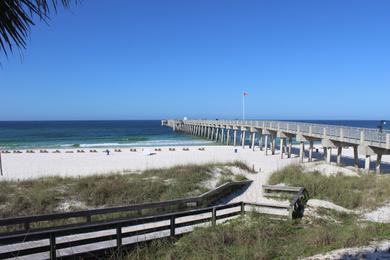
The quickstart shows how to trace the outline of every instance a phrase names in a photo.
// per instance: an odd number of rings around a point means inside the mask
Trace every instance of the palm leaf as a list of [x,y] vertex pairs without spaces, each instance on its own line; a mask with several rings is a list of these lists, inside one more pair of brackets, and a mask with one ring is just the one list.
[[77,4],[78,0],[6,0],[0,0],[0,50],[7,56],[9,51],[13,51],[14,45],[18,48],[26,48],[26,40],[29,35],[30,27],[34,25],[34,17],[47,22],[51,11],[57,12],[57,6],[61,5],[67,9],[72,1]]

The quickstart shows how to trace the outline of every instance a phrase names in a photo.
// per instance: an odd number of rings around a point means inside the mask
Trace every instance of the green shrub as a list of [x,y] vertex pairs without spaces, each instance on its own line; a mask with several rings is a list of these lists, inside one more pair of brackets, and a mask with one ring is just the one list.
[[329,176],[325,176],[318,172],[304,172],[301,166],[293,165],[273,173],[269,180],[270,184],[286,183],[286,184],[294,186],[303,186],[308,190],[310,197],[330,201],[336,204],[350,209],[361,208],[374,208],[388,200],[390,196],[390,176],[365,175],[361,176],[344,176],[340,174]]

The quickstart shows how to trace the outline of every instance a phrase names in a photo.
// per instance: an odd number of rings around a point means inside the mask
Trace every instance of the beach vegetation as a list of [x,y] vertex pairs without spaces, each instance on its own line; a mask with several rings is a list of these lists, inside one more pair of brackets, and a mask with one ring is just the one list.
[[[196,196],[216,187],[214,183],[219,183],[220,178],[225,182],[237,180],[230,169],[232,167],[237,167],[245,171],[248,167],[240,162],[234,162],[223,164],[186,165],[157,169],[151,169],[139,172],[126,171],[92,175],[78,178],[53,176],[17,181],[0,181],[0,202],[1,208],[0,217],[4,218],[18,216],[33,215],[101,207],[118,206],[141,203],[169,200]],[[237,176],[238,180],[243,180],[244,176]],[[206,185],[214,182],[212,186]]]
[[245,217],[232,220],[226,224],[213,227],[196,228],[195,231],[175,241],[169,240],[159,240],[146,245],[140,245],[135,249],[127,252],[127,259],[252,259],[296,259],[341,248],[366,245],[375,239],[387,239],[390,235],[390,224],[366,223],[362,225],[356,225],[351,221],[340,223],[332,223],[322,222],[309,224],[300,222],[278,221],[256,213],[249,213]]
[[386,175],[379,175],[369,174],[357,176],[345,176],[340,173],[338,174],[327,176],[316,171],[312,172],[306,172],[300,165],[293,165],[284,168],[272,174],[269,180],[269,184],[275,185],[281,183],[293,186],[302,186],[307,189],[311,198],[330,201],[336,204],[349,209],[366,208],[370,209],[375,208],[388,201],[390,197],[390,176]]
[[[191,233],[176,240],[168,239],[155,241],[148,244],[142,244],[133,250],[127,252],[128,259],[248,259],[297,259],[331,251],[336,249],[363,246],[376,241],[390,238],[390,224],[372,222],[361,219],[357,213],[318,207],[315,211],[315,215],[306,215],[301,219],[290,221],[279,221],[254,212],[249,212],[242,218],[238,218],[214,227],[203,227],[197,228]],[[325,176],[318,172],[305,172],[301,166],[292,165],[275,172],[269,179],[269,184],[275,185],[282,183],[294,186],[303,186],[307,188],[311,198],[326,200],[351,209],[370,209],[385,202],[389,195],[390,179],[386,176],[369,175],[359,176],[344,176],[340,174]]]

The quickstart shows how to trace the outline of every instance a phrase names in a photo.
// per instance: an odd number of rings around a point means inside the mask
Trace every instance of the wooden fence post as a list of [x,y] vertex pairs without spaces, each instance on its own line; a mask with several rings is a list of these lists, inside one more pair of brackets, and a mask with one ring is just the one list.
[[170,235],[171,237],[175,236],[175,218],[173,215],[170,220]]
[[118,254],[121,258],[122,254],[122,231],[121,227],[117,227],[116,230],[116,234],[117,250]]
[[212,226],[216,226],[216,209],[214,206],[212,209]]
[[56,241],[55,236],[52,232],[50,235],[50,259],[52,260],[56,259]]
[[241,202],[241,215],[243,216],[245,213],[245,203],[243,202]]

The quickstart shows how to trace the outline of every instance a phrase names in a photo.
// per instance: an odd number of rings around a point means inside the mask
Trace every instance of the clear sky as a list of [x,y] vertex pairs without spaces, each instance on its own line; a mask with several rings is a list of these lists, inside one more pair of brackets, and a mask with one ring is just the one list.
[[348,0],[267,1],[225,0],[153,0],[83,0],[82,4],[73,7],[71,11],[61,10],[58,15],[53,16],[49,26],[40,22],[32,29],[27,50],[15,53],[7,59],[1,53],[0,82],[0,120],[111,119],[157,119],[187,116],[193,118],[240,118],[242,113],[242,90],[248,91],[249,95],[246,99],[246,118],[268,119],[390,119],[390,1]]

